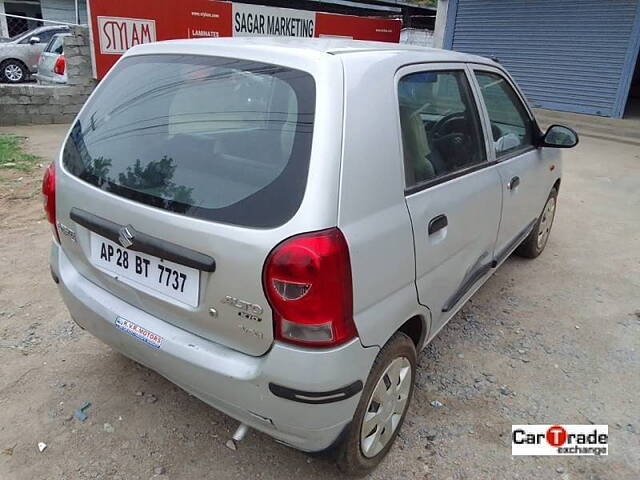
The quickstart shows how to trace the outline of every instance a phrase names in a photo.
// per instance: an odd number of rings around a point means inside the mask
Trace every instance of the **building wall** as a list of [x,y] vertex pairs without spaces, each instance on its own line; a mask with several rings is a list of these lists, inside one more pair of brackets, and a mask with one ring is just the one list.
[[510,71],[534,106],[566,111],[616,117],[622,116],[640,43],[640,0],[448,0],[447,19],[443,43],[445,48],[476,54],[498,60]]
[[429,30],[423,29],[405,28],[401,30],[400,39],[400,43],[403,43],[428,47],[434,47],[434,39],[433,32]]
[[[0,0],[3,5],[3,9],[4,13],[39,19],[41,16],[40,5],[37,3],[27,3],[17,0]],[[39,20],[28,20],[23,18],[9,17],[2,16],[0,23],[6,24],[7,36],[14,36],[42,25]],[[0,29],[5,28],[2,25]]]
[[[74,0],[40,0],[43,19],[71,23],[75,23],[75,4]],[[87,13],[86,0],[78,0],[80,16],[80,24],[87,24]]]
[[0,0],[0,37],[8,37],[8,30],[6,17],[3,14],[5,13],[4,2]]

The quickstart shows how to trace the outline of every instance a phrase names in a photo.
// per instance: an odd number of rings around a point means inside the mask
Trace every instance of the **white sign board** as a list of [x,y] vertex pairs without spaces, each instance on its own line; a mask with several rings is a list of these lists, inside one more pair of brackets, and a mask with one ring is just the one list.
[[133,46],[140,44],[154,42],[156,41],[156,29],[155,20],[115,17],[98,16],[97,20],[99,37],[100,51],[103,54],[115,54],[120,55]]
[[267,36],[314,37],[316,18],[315,12],[237,3],[233,3],[233,17],[232,22],[233,36]]

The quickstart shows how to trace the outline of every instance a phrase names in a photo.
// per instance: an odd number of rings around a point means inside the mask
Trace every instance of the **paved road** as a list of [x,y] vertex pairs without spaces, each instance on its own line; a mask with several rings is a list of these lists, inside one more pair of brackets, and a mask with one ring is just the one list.
[[[556,222],[546,252],[535,261],[510,258],[421,355],[416,394],[402,433],[387,459],[370,478],[497,479],[507,478],[640,479],[640,193],[640,147],[584,137],[579,147],[567,153]],[[30,175],[0,170],[0,458],[0,479],[169,478],[301,478],[324,479],[338,477],[331,461],[291,450],[256,432],[250,432],[235,453],[224,446],[237,423],[185,393],[156,374],[124,358],[73,325],[47,272],[49,228],[43,218],[38,190],[41,172]],[[601,458],[571,457],[512,457],[509,449],[512,423],[609,424],[612,454]],[[36,154],[52,157],[64,127],[24,127],[9,129],[30,136],[29,147]],[[84,424],[70,416],[85,401],[91,401]],[[42,454],[36,448],[40,440],[49,446]],[[445,405],[436,409],[429,404],[436,399]]]

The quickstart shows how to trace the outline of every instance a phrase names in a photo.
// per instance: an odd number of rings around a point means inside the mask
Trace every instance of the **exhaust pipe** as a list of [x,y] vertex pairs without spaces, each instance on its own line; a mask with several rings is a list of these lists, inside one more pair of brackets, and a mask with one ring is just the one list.
[[245,423],[240,423],[240,424],[233,435],[232,438],[227,441],[225,445],[230,449],[234,451],[238,449],[236,443],[240,442],[245,436],[248,431],[249,427]]

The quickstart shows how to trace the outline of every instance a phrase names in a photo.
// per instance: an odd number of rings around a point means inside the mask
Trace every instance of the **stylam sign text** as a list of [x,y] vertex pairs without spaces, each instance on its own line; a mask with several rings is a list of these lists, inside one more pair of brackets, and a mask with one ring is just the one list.
[[133,46],[156,41],[156,28],[154,20],[116,17],[108,17],[100,16],[98,19],[98,28],[100,40],[100,50],[102,54],[121,54]]

